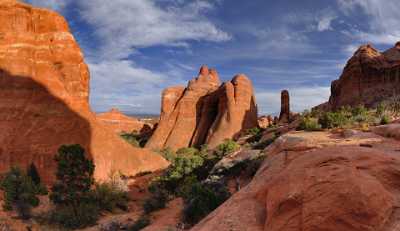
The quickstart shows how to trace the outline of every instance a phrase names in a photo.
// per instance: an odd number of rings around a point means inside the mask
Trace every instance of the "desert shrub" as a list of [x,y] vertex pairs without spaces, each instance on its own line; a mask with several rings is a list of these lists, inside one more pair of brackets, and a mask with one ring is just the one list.
[[175,159],[176,155],[176,153],[170,148],[168,147],[161,150],[156,151],[167,160],[171,162]]
[[387,115],[382,115],[380,122],[381,125],[385,125],[391,123],[391,118]]
[[95,224],[98,219],[99,215],[99,210],[98,206],[94,203],[81,202],[76,205],[69,205],[59,206],[54,210],[52,211],[51,216],[51,222],[59,224],[67,228],[75,229],[79,228],[83,228]]
[[55,159],[57,163],[56,181],[52,188],[52,192],[49,199],[56,205],[56,207],[52,215],[54,221],[69,228],[78,228],[93,224],[97,219],[99,209],[93,199],[91,189],[94,183],[93,172],[94,174],[94,166],[93,162],[85,157],[85,150],[79,145],[62,145],[59,149]]
[[377,105],[376,110],[376,117],[382,117],[385,113],[386,115],[387,108],[387,104],[386,106],[385,102],[381,102]]
[[93,198],[98,206],[100,210],[104,210],[112,212],[116,209],[118,209],[127,210],[128,206],[129,198],[127,192],[122,190],[115,185],[109,182],[104,182],[106,183],[99,183],[95,185],[95,189],[93,191]]
[[253,149],[262,150],[264,149],[274,142],[279,136],[278,136],[275,132],[271,138],[257,143],[253,145]]
[[251,137],[249,139],[245,140],[250,143],[254,142],[258,142],[262,137],[263,133],[263,130],[262,129],[258,127],[254,127],[254,128],[249,129],[245,132],[253,137]]
[[121,133],[120,136],[122,138],[130,144],[134,146],[135,147],[144,147],[141,144],[141,142],[140,135],[139,135],[135,133]]
[[141,217],[136,221],[134,225],[128,228],[128,231],[139,231],[148,226],[149,224],[150,226],[150,218],[147,216],[143,216]]
[[318,121],[318,119],[312,117],[304,116],[301,121],[299,127],[297,128],[298,130],[313,131],[317,131],[321,130],[321,126]]
[[185,223],[191,224],[195,224],[211,212],[228,199],[230,195],[228,191],[225,186],[221,185],[207,185],[199,183],[196,183],[192,185],[191,189],[188,193],[184,198],[185,204],[183,215],[183,219]]
[[234,141],[230,139],[226,139],[222,144],[220,144],[217,146],[215,154],[220,158],[221,158],[236,151],[240,149],[240,145],[238,144]]
[[40,201],[39,200],[38,195],[43,195],[47,193],[47,189],[46,191],[43,185],[37,184],[25,173],[17,167],[12,167],[10,171],[6,173],[0,184],[1,189],[4,191],[4,201],[3,208],[6,210],[11,210],[16,209],[21,218],[25,219],[29,219],[31,214],[30,213],[32,207],[37,207]]
[[151,191],[151,196],[144,202],[143,207],[145,214],[148,214],[152,212],[166,207],[166,205],[169,199],[169,193],[159,184],[152,184],[149,188],[150,193]]
[[331,129],[332,128],[343,127],[349,123],[349,118],[353,117],[352,116],[352,114],[348,114],[347,111],[339,111],[337,112],[327,112],[322,115],[322,117],[320,117],[318,122],[321,124],[322,128],[327,128]]
[[358,106],[353,108],[352,111],[352,120],[359,123],[368,122],[369,122],[371,118],[370,118],[368,109],[361,105]]

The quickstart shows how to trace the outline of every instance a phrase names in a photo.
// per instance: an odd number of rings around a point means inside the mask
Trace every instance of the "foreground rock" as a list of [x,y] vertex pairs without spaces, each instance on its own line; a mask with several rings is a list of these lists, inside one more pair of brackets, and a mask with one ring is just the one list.
[[345,139],[339,134],[335,135],[327,132],[300,133],[294,132],[283,136],[265,150],[267,157],[250,184],[235,194],[226,202],[191,230],[252,230],[317,231],[321,230],[332,231],[363,231],[396,230],[400,224],[399,200],[398,187],[400,167],[400,157],[398,153],[400,145],[397,141],[369,133],[355,133]]
[[112,130],[117,134],[119,134],[123,132],[128,133],[136,132],[137,133],[141,133],[141,131],[147,131],[152,129],[152,124],[147,124],[134,117],[127,116],[117,109],[113,108],[108,112],[97,114],[97,119],[105,126]]
[[399,73],[400,69],[400,42],[392,48],[382,53],[377,50],[370,45],[364,45],[359,48],[348,62],[340,78],[332,83],[331,90],[331,96],[329,102],[330,109],[336,109],[344,105],[356,106],[359,104],[364,104],[369,107],[372,107],[381,101],[394,96],[399,93],[400,87],[399,83],[400,79]]
[[149,171],[158,169],[166,166],[166,161],[150,151],[133,148],[98,122],[88,103],[89,89],[89,71],[84,61],[82,52],[71,33],[64,18],[53,12],[36,8],[14,1],[0,1],[0,8],[0,155],[0,172],[6,171],[13,165],[24,167],[33,162],[37,167],[44,181],[48,183],[54,179],[55,165],[53,158],[60,145],[78,143],[85,147],[96,166],[95,177],[99,179],[106,179],[111,171],[120,171],[126,175],[132,175],[142,171]]
[[227,139],[237,138],[242,131],[257,126],[257,110],[252,85],[249,79],[243,75],[239,75],[235,77],[230,81],[220,86],[220,81],[216,71],[203,66],[201,69],[198,77],[190,81],[187,88],[179,86],[166,89],[162,95],[162,104],[160,121],[152,137],[146,145],[146,147],[154,149],[160,149],[168,147],[175,149],[192,146],[197,146],[207,143],[210,147],[214,147]]

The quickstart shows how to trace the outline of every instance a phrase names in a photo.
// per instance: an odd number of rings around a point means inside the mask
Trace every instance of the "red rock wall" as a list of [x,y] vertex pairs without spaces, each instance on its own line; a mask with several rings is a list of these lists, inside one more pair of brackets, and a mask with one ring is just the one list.
[[331,95],[329,103],[333,110],[345,105],[356,106],[360,104],[363,104],[368,107],[373,107],[381,101],[400,94],[400,47],[397,46],[382,53],[373,48],[371,45],[365,45],[360,47],[354,55],[348,62],[341,76],[338,80],[333,81],[331,88]]
[[217,72],[204,66],[201,69],[198,77],[190,81],[187,88],[181,87],[168,88],[163,94],[162,99],[162,109],[160,123],[146,146],[153,149],[160,149],[169,147],[175,150],[184,147],[195,146],[199,146],[206,143],[212,148],[227,139],[237,138],[238,134],[245,129],[257,126],[257,110],[251,82],[246,76],[242,75],[237,76],[230,82],[228,82],[221,86]]
[[0,1],[0,136],[0,173],[8,170],[10,166],[17,165],[24,167],[34,162],[45,182],[50,182],[54,179],[55,165],[53,158],[60,145],[78,143],[84,146],[96,165],[95,178],[100,179],[105,179],[111,171],[119,170],[125,174],[130,175],[138,172],[164,167],[168,164],[157,155],[145,150],[134,149],[106,128],[98,123],[88,104],[89,86],[89,73],[88,68],[84,61],[82,52],[69,30],[66,22],[63,17],[51,11],[33,8],[31,6],[13,1]]

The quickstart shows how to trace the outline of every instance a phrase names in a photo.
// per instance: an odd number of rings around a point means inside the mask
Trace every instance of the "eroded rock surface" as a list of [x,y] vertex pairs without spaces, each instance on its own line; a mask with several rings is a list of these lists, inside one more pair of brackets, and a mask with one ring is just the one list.
[[389,139],[370,133],[356,133],[347,138],[327,132],[294,132],[283,136],[265,150],[267,157],[250,184],[235,194],[227,201],[190,230],[244,230],[255,231],[259,230],[278,231],[318,231],[322,230],[331,231],[384,231],[395,230],[400,226],[399,196],[398,192],[400,176],[400,157],[398,153],[400,145],[397,140]]
[[400,43],[397,43],[393,48],[381,53],[370,45],[364,45],[359,48],[348,62],[340,78],[332,83],[331,90],[331,96],[329,102],[330,109],[336,109],[342,106],[350,105],[351,106],[356,106],[359,104],[363,104],[369,107],[374,106],[381,101],[389,98],[398,95],[400,91]]
[[56,166],[53,158],[60,145],[78,143],[85,147],[89,156],[93,159],[96,166],[95,175],[96,179],[106,179],[111,171],[119,171],[127,175],[132,175],[138,172],[158,169],[167,166],[166,161],[150,151],[133,148],[99,123],[90,108],[88,103],[89,89],[89,71],[79,47],[69,30],[67,23],[63,17],[54,12],[42,9],[33,8],[29,5],[13,1],[0,1],[0,142],[0,172],[7,171],[10,166],[17,165],[24,167],[33,162],[37,167],[41,176],[47,184],[53,180]]
[[166,89],[162,95],[162,104],[160,121],[152,137],[146,145],[147,148],[159,149],[169,147],[173,149],[178,149],[183,147],[198,146],[205,143],[212,147],[214,147],[226,139],[237,138],[241,131],[257,126],[257,110],[251,82],[246,76],[242,75],[235,76],[232,80],[220,86],[220,81],[216,71],[203,66],[201,69],[198,77],[190,81],[186,88],[179,86]]

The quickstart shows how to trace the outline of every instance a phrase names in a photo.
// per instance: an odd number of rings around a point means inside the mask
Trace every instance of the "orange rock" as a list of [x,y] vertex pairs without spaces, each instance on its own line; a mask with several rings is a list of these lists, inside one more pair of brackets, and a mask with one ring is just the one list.
[[149,151],[134,148],[98,122],[88,103],[89,89],[89,73],[88,68],[84,61],[82,52],[69,30],[68,26],[63,17],[54,12],[42,9],[33,8],[29,5],[13,1],[0,1],[0,147],[0,172],[6,171],[13,165],[24,167],[34,162],[38,168],[40,174],[45,182],[49,183],[54,180],[55,166],[53,159],[60,145],[80,143],[84,147],[96,165],[95,176],[98,180],[106,179],[111,171],[120,171],[126,175],[132,175],[142,171],[156,170],[166,166],[167,162],[157,155]]
[[[396,141],[387,139],[368,133],[361,133],[352,138],[335,138],[329,133],[317,132],[315,133],[297,133],[286,135],[280,138],[271,146],[265,150],[267,157],[250,184],[243,188],[194,227],[191,231],[222,230],[244,230],[261,231],[266,230],[301,231],[363,231],[396,230],[400,223],[396,208],[400,205],[398,193],[398,188],[400,165],[400,156],[392,150],[398,150],[400,144]],[[363,142],[368,142],[369,146],[359,147]]]
[[196,146],[206,143],[213,147],[217,145],[227,138],[236,138],[243,129],[257,127],[257,112],[251,82],[246,76],[242,75],[237,76],[230,82],[226,83],[220,88],[220,82],[217,72],[213,69],[209,70],[205,65],[200,70],[198,77],[190,81],[187,88],[181,87],[168,88],[164,92],[162,98],[162,105],[160,122],[157,127],[152,137],[146,145],[147,148],[159,149],[169,147],[176,150],[183,147]]
[[355,106],[362,104],[368,107],[373,107],[381,101],[396,95],[400,90],[400,78],[399,74],[400,68],[400,43],[397,43],[395,47],[388,50],[382,53],[377,50],[368,44],[360,47],[348,62],[340,78],[332,82],[331,91],[331,96],[329,102],[330,108],[335,109],[346,105]]
[[121,132],[125,132],[129,133],[134,132],[140,133],[143,129],[147,130],[150,129],[151,131],[152,124],[146,124],[138,119],[133,117],[128,116],[124,114],[117,109],[113,108],[109,112],[101,113],[96,115],[97,119],[105,126],[112,130],[117,134],[120,134]]

